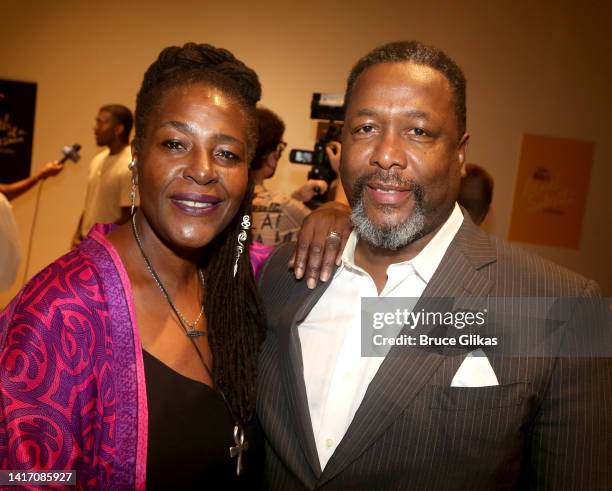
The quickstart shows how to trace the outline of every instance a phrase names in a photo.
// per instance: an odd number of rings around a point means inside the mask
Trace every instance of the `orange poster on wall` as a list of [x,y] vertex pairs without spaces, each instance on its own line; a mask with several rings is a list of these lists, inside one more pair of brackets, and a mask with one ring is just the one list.
[[578,249],[587,196],[594,149],[593,142],[525,134],[523,139],[509,233],[509,240]]

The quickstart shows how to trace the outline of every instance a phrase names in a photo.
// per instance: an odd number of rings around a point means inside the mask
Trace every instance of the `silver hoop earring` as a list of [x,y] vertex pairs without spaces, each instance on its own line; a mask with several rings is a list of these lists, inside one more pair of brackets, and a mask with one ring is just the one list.
[[136,161],[132,160],[128,166],[129,170],[132,172],[131,183],[130,195],[131,205],[131,215],[135,215],[134,214],[136,206],[137,179],[136,166]]
[[238,241],[236,257],[233,272],[233,277],[235,277],[237,273],[239,260],[244,250],[244,244],[247,238],[247,232],[250,228],[251,224],[250,217],[249,215],[244,215],[242,221],[241,225],[242,229],[238,235],[237,241]]

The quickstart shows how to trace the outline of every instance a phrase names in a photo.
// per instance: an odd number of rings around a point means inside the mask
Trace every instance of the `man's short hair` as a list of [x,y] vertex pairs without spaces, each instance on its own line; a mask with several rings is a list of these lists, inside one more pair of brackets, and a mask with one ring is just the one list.
[[489,210],[492,200],[494,185],[493,177],[483,168],[475,164],[468,163],[466,166],[466,175],[462,178],[460,188],[458,199],[458,203],[466,209],[476,224],[480,224],[484,219]]
[[101,107],[99,111],[105,111],[110,113],[113,117],[117,123],[123,125],[124,130],[121,136],[124,141],[129,141],[130,134],[133,124],[133,117],[132,113],[128,107],[118,104],[110,104]]
[[348,105],[351,94],[358,77],[368,68],[383,63],[409,62],[430,67],[442,73],[448,80],[451,87],[460,139],[466,131],[466,80],[462,71],[456,63],[440,49],[426,45],[417,41],[402,41],[389,43],[376,48],[359,60],[354,66],[349,74],[345,96],[345,104]]
[[251,163],[251,169],[256,170],[261,168],[265,159],[269,153],[276,150],[282,139],[285,129],[285,124],[279,116],[267,108],[261,107],[257,107],[256,111],[257,115],[259,136],[258,143],[255,153]]

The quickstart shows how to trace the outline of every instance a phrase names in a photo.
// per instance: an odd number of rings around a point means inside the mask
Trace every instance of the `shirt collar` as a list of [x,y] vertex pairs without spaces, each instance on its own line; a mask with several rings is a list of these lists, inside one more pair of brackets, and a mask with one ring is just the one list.
[[[394,268],[406,265],[411,265],[423,280],[428,283],[442,260],[450,244],[463,223],[463,215],[458,204],[456,202],[450,215],[434,236],[419,254],[409,261],[405,261],[392,264],[388,268]],[[342,263],[338,270],[338,272],[345,267],[349,269],[363,270],[355,265],[354,256],[358,238],[356,231],[354,230],[350,235],[342,255]]]

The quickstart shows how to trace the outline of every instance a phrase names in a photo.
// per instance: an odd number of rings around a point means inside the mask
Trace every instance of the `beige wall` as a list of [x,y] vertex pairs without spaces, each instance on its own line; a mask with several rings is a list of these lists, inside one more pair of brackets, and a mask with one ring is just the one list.
[[[292,147],[309,147],[313,145],[314,125],[308,118],[312,91],[340,92],[352,62],[377,44],[398,39],[418,39],[443,48],[463,66],[468,79],[468,125],[471,136],[469,160],[487,166],[496,180],[495,213],[487,225],[495,235],[506,237],[521,139],[523,132],[596,141],[596,151],[580,251],[523,245],[599,281],[607,294],[612,294],[609,185],[612,181],[612,144],[610,118],[612,111],[609,21],[611,12],[576,1],[541,2],[513,1],[395,1],[305,2],[276,1],[259,4],[252,1],[97,2],[66,0],[46,1],[0,0],[0,78],[38,82],[38,94],[33,157],[34,169],[57,156],[60,146],[78,141],[83,147],[83,160],[44,186],[30,269],[32,274],[66,250],[83,204],[88,161],[96,151],[91,129],[98,106],[115,101],[132,107],[143,72],[163,47],[192,40],[227,47],[259,72],[264,88],[263,103],[283,115],[287,126],[286,139]],[[34,207],[34,191],[13,202],[25,253]],[[284,188],[297,186],[304,178],[308,168],[283,164],[271,186]],[[17,286],[0,296],[1,306],[17,291]]]

